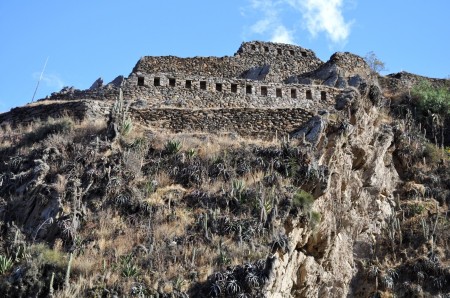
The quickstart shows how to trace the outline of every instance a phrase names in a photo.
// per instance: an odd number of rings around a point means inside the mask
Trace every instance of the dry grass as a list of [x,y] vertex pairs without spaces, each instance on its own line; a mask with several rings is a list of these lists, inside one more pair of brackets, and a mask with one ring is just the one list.
[[162,187],[158,187],[155,192],[150,195],[145,201],[152,206],[166,206],[166,199],[168,202],[168,207],[170,210],[170,205],[173,201],[178,199],[178,198],[183,196],[186,192],[186,189],[181,186],[182,185],[176,184],[166,186]]

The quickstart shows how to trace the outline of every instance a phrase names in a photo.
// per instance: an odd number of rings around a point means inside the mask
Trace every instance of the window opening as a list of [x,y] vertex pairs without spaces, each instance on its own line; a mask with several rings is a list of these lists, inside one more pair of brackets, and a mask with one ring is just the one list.
[[261,89],[261,95],[263,96],[267,96],[268,94],[268,90],[266,86],[262,86]]
[[276,88],[276,97],[282,97],[282,89],[280,88]]
[[296,91],[298,90],[294,89],[291,89],[291,98],[297,98],[297,92]]

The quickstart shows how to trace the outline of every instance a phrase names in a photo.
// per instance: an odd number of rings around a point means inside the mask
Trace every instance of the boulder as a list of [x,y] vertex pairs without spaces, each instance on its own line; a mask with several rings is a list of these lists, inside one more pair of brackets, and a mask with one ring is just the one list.
[[102,87],[103,85],[103,80],[101,77],[99,78],[93,83],[89,89],[90,90],[95,90]]

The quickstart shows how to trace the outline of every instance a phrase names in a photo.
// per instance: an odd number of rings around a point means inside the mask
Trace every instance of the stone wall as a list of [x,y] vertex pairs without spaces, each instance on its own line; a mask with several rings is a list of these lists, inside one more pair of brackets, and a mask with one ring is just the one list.
[[112,88],[108,86],[99,88],[82,90],[71,88],[65,87],[59,92],[52,93],[51,96],[41,100],[77,100],[84,99],[107,100],[115,100],[118,98],[119,88]]
[[124,99],[145,101],[149,107],[157,108],[164,107],[205,108],[233,108],[240,107],[247,108],[292,107],[300,107],[310,109],[326,104],[333,103],[336,96],[341,90],[327,86],[274,83],[246,80],[196,76],[197,75],[170,75],[162,73],[151,74],[131,75],[126,81],[124,87]]
[[392,94],[396,94],[398,92],[405,92],[406,90],[410,90],[417,84],[421,81],[426,81],[430,82],[433,86],[438,88],[441,87],[446,87],[444,86],[450,87],[450,79],[441,79],[424,77],[403,71],[402,72],[390,74],[386,76],[379,76],[378,79],[382,88],[388,91]]
[[74,101],[54,102],[55,101],[47,102],[40,102],[12,109],[6,113],[0,114],[0,125],[5,125],[7,124],[14,128],[19,124],[23,126],[38,120],[46,121],[49,117],[54,118],[66,117],[66,116],[79,121],[83,120],[87,118],[94,119],[106,119],[109,114],[111,102],[105,102],[89,100],[72,100]]
[[194,74],[205,77],[232,78],[242,78],[250,76],[253,77],[252,70],[255,72],[263,71],[264,65],[267,72],[264,76],[258,76],[258,79],[268,82],[280,82],[291,76],[300,74],[314,70],[322,64],[322,61],[315,56],[314,52],[297,46],[281,44],[260,42],[251,42],[247,43],[243,43],[237,53],[232,57],[205,57],[181,58],[172,56],[156,57],[151,57],[147,56],[140,59],[132,71],[138,75],[148,73],[165,73],[173,75],[183,75]]
[[310,111],[300,108],[270,109],[252,109],[239,108],[235,109],[211,109],[207,110],[163,109],[130,109],[135,120],[144,122],[151,127],[167,129],[176,132],[235,132],[241,135],[247,136],[274,137],[275,135],[282,136],[292,132],[297,129],[309,119],[313,115]]
[[[303,108],[275,108],[271,109],[255,108],[201,109],[186,109],[166,108],[154,109],[131,107],[129,111],[133,121],[147,125],[151,128],[164,129],[174,132],[234,132],[244,136],[270,137],[287,135],[297,129],[314,115],[314,111]],[[19,124],[23,126],[38,120],[46,121],[50,117],[54,118],[69,117],[79,121],[90,119],[99,119],[106,120],[113,103],[110,101],[74,100],[62,102],[44,102],[13,109],[9,112],[0,114],[0,126],[10,125],[13,129]]]

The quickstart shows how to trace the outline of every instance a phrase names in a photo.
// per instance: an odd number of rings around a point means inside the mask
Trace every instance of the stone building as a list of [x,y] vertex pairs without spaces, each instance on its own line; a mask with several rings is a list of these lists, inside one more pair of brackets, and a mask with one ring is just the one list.
[[[44,100],[60,100],[73,102],[60,107],[69,114],[77,110],[77,118],[82,120],[83,114],[90,115],[101,112],[104,117],[112,102],[118,98],[119,88],[123,90],[124,98],[130,105],[133,116],[152,126],[170,129],[176,131],[191,130],[204,130],[213,131],[219,128],[229,131],[257,134],[258,131],[270,134],[289,133],[305,123],[308,119],[325,111],[331,112],[339,96],[349,92],[348,87],[358,87],[374,75],[361,57],[348,53],[336,53],[325,64],[311,50],[292,45],[256,41],[244,42],[233,56],[180,58],[172,56],[153,57],[149,56],[143,57],[139,60],[128,77],[120,76],[104,86],[102,79],[96,80],[89,89],[81,90],[65,87]],[[35,115],[41,112],[29,113],[17,110],[18,115]],[[52,105],[52,117],[59,112],[57,105]],[[79,108],[74,108],[74,101],[79,101]],[[14,112],[9,117],[14,118]]]

